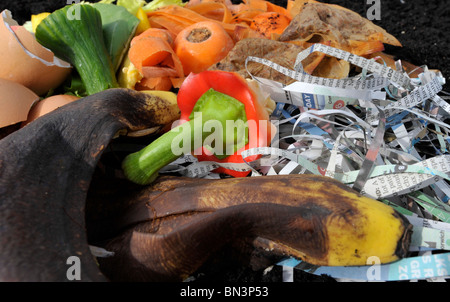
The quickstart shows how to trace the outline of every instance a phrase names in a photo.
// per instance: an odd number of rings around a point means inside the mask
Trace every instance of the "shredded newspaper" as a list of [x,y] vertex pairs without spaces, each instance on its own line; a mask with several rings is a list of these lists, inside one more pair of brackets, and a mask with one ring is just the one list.
[[[292,84],[286,85],[266,79],[252,76],[277,104],[271,118],[278,130],[278,134],[269,147],[248,149],[241,156],[262,155],[259,160],[243,164],[221,164],[213,162],[199,162],[191,155],[186,155],[167,167],[162,172],[179,173],[184,176],[215,178],[221,177],[211,172],[220,166],[240,171],[252,171],[251,176],[298,174],[312,173],[334,178],[363,194],[386,203],[405,215],[414,227],[410,249],[411,256],[389,264],[378,264],[374,258],[367,266],[355,267],[323,267],[313,266],[296,259],[288,259],[279,263],[283,268],[283,281],[292,281],[292,270],[299,269],[318,275],[325,274],[342,281],[383,281],[414,280],[441,281],[448,279],[450,270],[450,208],[448,201],[450,194],[450,170],[449,137],[450,125],[445,122],[450,117],[450,106],[446,100],[449,94],[441,90],[446,80],[439,71],[422,66],[418,76],[412,78],[403,71],[402,62],[397,60],[395,70],[387,66],[381,58],[367,59],[323,44],[316,44],[298,54],[296,62],[292,69],[285,68],[265,59],[249,56],[245,62],[259,62],[295,80]],[[301,63],[312,52],[319,52],[349,62],[363,71],[355,76],[338,80],[312,76],[304,72]]]

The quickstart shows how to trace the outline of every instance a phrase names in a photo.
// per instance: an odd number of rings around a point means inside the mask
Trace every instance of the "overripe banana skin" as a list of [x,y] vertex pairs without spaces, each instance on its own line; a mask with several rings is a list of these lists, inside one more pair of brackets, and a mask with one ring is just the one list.
[[98,161],[115,134],[123,129],[130,131],[136,131],[151,127],[163,127],[179,118],[179,110],[173,101],[131,90],[118,88],[104,91],[73,102],[43,116],[22,128],[0,140],[0,281],[69,281],[66,273],[68,268],[67,257],[76,256],[80,258],[80,277],[82,281],[104,281],[108,280],[101,273],[89,249],[85,226],[85,202],[91,179]]
[[273,252],[300,258],[311,264],[333,266],[366,265],[368,257],[377,256],[383,264],[405,257],[409,247],[411,226],[405,218],[390,207],[380,202],[360,195],[337,181],[326,177],[309,175],[270,176],[223,179],[219,180],[172,177],[161,177],[152,185],[141,190],[129,199],[125,209],[117,221],[108,223],[124,230],[123,237],[117,237],[106,245],[107,249],[115,252],[116,256],[101,260],[102,267],[118,269],[117,263],[136,263],[135,270],[146,271],[146,278],[162,280],[185,277],[196,270],[207,258],[225,244],[241,238],[253,238]]

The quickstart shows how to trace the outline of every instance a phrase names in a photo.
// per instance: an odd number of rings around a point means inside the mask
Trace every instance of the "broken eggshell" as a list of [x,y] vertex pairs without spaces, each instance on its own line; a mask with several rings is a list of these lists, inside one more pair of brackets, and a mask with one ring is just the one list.
[[19,83],[27,87],[33,91],[38,95],[42,95],[46,93],[50,90],[59,86],[64,81],[71,71],[71,65],[68,63],[55,57],[52,52],[38,43],[33,34],[28,31],[14,20],[9,10],[3,10],[0,16],[0,78],[5,79]]
[[18,83],[0,78],[0,128],[8,126],[13,125],[26,120],[30,109],[35,102],[39,100],[39,96],[31,90],[24,86]]
[[22,127],[33,121],[39,117],[44,115],[60,107],[79,99],[79,97],[72,95],[66,95],[62,94],[60,95],[54,95],[34,103],[29,111],[27,120],[22,123]]

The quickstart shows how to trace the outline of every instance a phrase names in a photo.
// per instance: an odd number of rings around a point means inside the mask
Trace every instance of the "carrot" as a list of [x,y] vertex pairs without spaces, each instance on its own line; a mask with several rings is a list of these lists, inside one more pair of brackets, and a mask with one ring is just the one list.
[[212,2],[205,2],[194,5],[190,5],[189,9],[202,15],[208,18],[219,21],[225,23],[230,23],[233,17],[229,9],[224,3]]
[[165,23],[164,27],[170,26],[169,22],[175,22],[179,27],[182,23],[187,27],[186,25],[191,25],[195,23],[206,21],[212,21],[220,23],[227,32],[232,35],[234,31],[235,25],[230,23],[226,23],[214,20],[204,16],[188,8],[186,8],[176,5],[169,5],[155,11],[148,12],[147,15],[151,24],[154,20],[154,17],[159,17],[159,19],[164,19]]
[[177,72],[177,76],[180,77],[184,77],[184,73],[181,61],[172,48],[171,57],[165,58],[167,59],[162,62],[162,66],[165,66],[173,69]]
[[189,9],[175,5],[167,5],[169,6],[162,7],[162,8],[155,11],[148,12],[147,15],[150,19],[152,16],[159,15],[168,15],[174,17],[178,19],[184,19],[193,23],[198,22],[205,21],[205,17]]
[[150,78],[167,77],[177,77],[178,75],[176,70],[172,68],[168,67],[150,66],[143,66],[142,69],[142,73],[145,79],[146,78]]
[[251,23],[254,17],[262,13],[261,11],[257,10],[241,10],[235,14],[232,21],[234,23],[241,23],[243,22],[249,24]]
[[177,78],[174,77],[170,78],[170,79],[172,83],[172,86],[175,88],[180,88],[185,78]]
[[220,4],[226,6],[232,15],[234,15],[239,9],[243,4],[242,3],[236,4],[232,4],[234,3],[230,0],[189,0],[184,7],[186,8],[190,8],[196,5],[200,4],[211,3]]
[[262,34],[267,38],[270,39],[274,36],[282,34],[284,30],[290,23],[291,19],[285,15],[278,12],[266,12],[258,15],[254,17],[251,23],[250,27],[258,32]]
[[360,56],[364,56],[369,55],[373,53],[379,52],[384,50],[384,46],[383,42],[379,41],[362,41],[348,40],[349,44],[351,48],[351,52],[356,55]]
[[292,18],[291,13],[285,8],[265,0],[244,0],[246,9],[251,10],[262,12],[276,12],[286,16],[290,18]]
[[182,64],[172,47],[174,40],[172,35],[167,29],[150,28],[132,39],[128,53],[128,57],[131,62],[143,77],[135,86],[136,90],[150,89],[151,90],[170,90],[172,86],[172,78],[184,78],[184,73]]
[[196,23],[180,32],[176,38],[174,44],[174,49],[182,64],[185,75],[187,75],[192,72],[198,73],[207,69],[207,68],[223,59],[234,46],[234,43],[232,39],[220,24],[214,21],[205,21]]
[[169,91],[172,87],[172,83],[170,77],[154,77],[152,78],[143,78],[140,82],[136,84],[135,89],[136,90],[150,90]]
[[146,37],[138,40],[131,43],[128,55],[130,60],[137,69],[142,73],[142,66],[152,66],[157,65],[166,59],[172,53],[172,49],[170,45],[165,41],[159,38],[150,37]]
[[152,27],[161,28],[168,30],[174,37],[185,28],[193,24],[194,22],[187,20],[179,18],[176,16],[174,16],[166,14],[159,14],[161,15],[156,15],[149,18],[149,21]]
[[171,45],[173,44],[174,38],[174,37],[168,30],[160,28],[149,28],[143,32],[132,39],[132,43],[136,43],[135,42],[145,38],[152,37],[157,37],[162,39]]
[[173,50],[172,45],[174,41],[170,32],[164,29],[150,28],[131,40],[128,56],[131,62],[137,68],[142,75],[143,73],[143,66],[155,66],[160,65],[160,67],[169,67],[175,70],[179,78],[184,76],[181,62]]
[[[190,0],[184,7],[176,5],[168,5],[157,10],[146,12],[151,26],[154,27],[167,29],[173,35],[177,35],[187,27],[199,22],[208,21],[214,21],[219,23],[231,37],[235,37],[236,27],[250,26],[256,16],[266,13],[277,13],[281,16],[277,22],[283,26],[292,20],[291,12],[283,7],[276,5],[265,0],[244,0],[244,2],[237,5],[228,0]],[[272,32],[267,32],[267,37],[272,37]],[[264,20],[264,22],[271,22],[274,20]],[[274,34],[280,34],[278,30]],[[265,18],[261,15],[260,20]],[[242,29],[237,30],[242,33]]]

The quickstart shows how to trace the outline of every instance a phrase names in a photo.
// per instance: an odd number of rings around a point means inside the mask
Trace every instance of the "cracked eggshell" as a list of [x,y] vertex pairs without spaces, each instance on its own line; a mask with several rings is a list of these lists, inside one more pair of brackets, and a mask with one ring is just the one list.
[[16,82],[25,86],[32,90],[38,95],[42,95],[46,93],[51,89],[58,87],[67,77],[70,73],[72,68],[70,64],[57,58],[50,50],[38,43],[33,34],[20,25],[13,19],[9,10],[3,10],[0,16],[0,78]]
[[33,105],[29,111],[27,120],[22,124],[22,127],[26,125],[39,117],[44,115],[60,107],[79,99],[79,97],[71,95],[54,95],[47,98],[41,100],[37,102]]
[[0,128],[16,124],[27,119],[29,111],[33,104],[39,100],[39,96],[28,88],[18,83],[0,78]]

